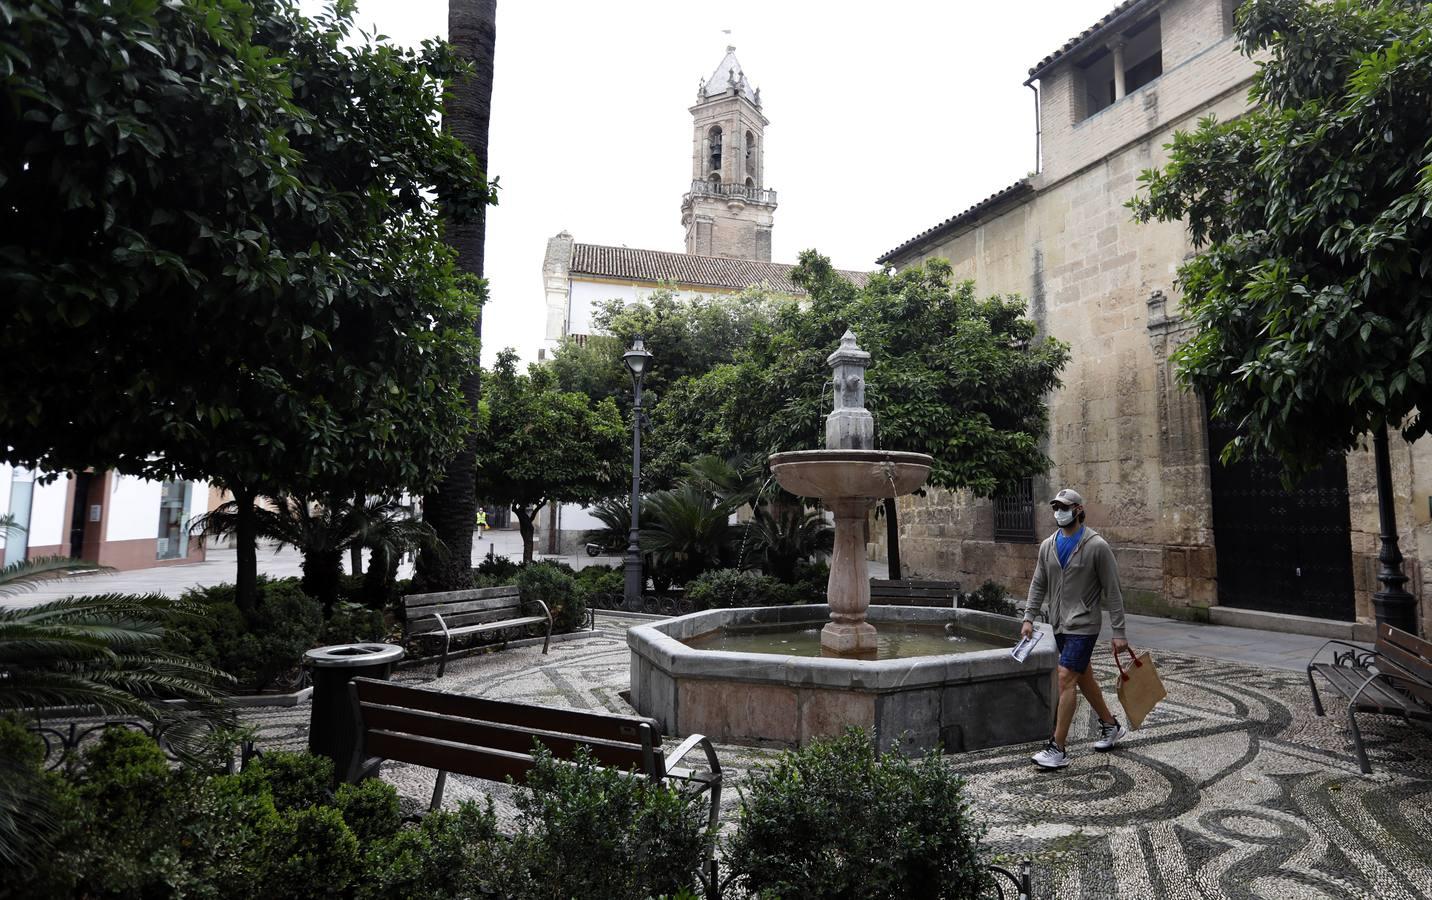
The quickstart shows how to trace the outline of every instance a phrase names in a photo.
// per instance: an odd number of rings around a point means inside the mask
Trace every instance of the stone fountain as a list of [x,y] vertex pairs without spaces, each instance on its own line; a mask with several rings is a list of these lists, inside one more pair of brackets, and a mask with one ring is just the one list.
[[858,726],[872,732],[880,748],[968,750],[1046,739],[1051,730],[1056,693],[1053,675],[1057,657],[1048,625],[1037,625],[1047,636],[1022,664],[1008,655],[1020,632],[1018,619],[960,608],[871,606],[863,527],[874,500],[911,493],[924,484],[934,460],[927,454],[874,450],[874,420],[864,406],[865,371],[871,360],[848,331],[828,360],[834,371],[835,401],[826,422],[826,449],[774,454],[769,461],[775,479],[791,494],[820,499],[836,520],[826,604],[715,609],[631,627],[626,634],[631,653],[631,705],[658,721],[667,735],[705,734],[713,740],[791,746]]
[[834,394],[833,410],[826,419],[826,450],[779,453],[768,458],[773,476],[784,489],[798,496],[821,499],[835,518],[835,536],[827,590],[831,621],[821,631],[821,647],[833,656],[874,658],[877,646],[876,629],[867,619],[870,593],[864,534],[869,507],[875,499],[900,496],[915,491],[925,482],[934,460],[927,454],[874,450],[874,417],[864,408],[865,374],[871,356],[857,346],[855,335],[847,329],[838,348],[826,359],[833,370]]

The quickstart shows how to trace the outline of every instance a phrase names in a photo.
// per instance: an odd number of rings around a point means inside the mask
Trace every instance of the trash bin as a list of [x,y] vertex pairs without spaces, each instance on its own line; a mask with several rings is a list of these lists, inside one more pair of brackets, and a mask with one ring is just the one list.
[[395,663],[404,655],[403,647],[384,643],[371,642],[327,646],[306,651],[305,664],[311,667],[313,684],[308,747],[310,754],[326,756],[333,760],[335,784],[345,780],[357,751],[357,724],[348,691],[348,684],[354,677],[366,677],[387,680]]

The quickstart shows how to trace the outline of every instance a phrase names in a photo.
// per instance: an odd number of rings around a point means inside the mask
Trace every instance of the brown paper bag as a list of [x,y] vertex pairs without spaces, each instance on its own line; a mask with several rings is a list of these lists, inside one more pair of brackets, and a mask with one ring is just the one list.
[[1137,655],[1131,650],[1126,650],[1133,664],[1126,668],[1120,661],[1119,650],[1114,651],[1116,664],[1119,668],[1117,694],[1132,729],[1138,729],[1151,710],[1167,695],[1148,650]]

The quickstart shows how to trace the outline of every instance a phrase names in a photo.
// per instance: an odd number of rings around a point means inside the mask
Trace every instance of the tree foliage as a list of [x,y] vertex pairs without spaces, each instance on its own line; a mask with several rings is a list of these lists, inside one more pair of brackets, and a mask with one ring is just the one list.
[[432,42],[415,51],[369,42],[352,43],[351,3],[308,19],[292,0],[156,2],[152,0],[41,0],[0,6],[6,40],[0,42],[0,292],[7,298],[0,315],[0,420],[8,461],[56,471],[105,466],[151,477],[215,478],[239,493],[424,486],[466,433],[468,414],[451,374],[474,364],[477,285],[460,286],[439,230],[435,196],[454,219],[473,215],[493,198],[474,160],[458,141],[435,127],[444,83],[459,70],[447,49]]
[[874,273],[861,289],[842,278],[824,257],[807,250],[793,275],[809,294],[806,302],[779,302],[769,323],[760,325],[731,362],[675,383],[654,413],[653,443],[669,456],[657,465],[673,465],[703,453],[726,455],[820,448],[822,444],[830,374],[825,360],[848,328],[873,358],[867,377],[867,406],[875,417],[877,447],[931,453],[936,459],[929,483],[943,487],[968,487],[984,495],[1048,466],[1038,444],[1047,427],[1046,395],[1058,384],[1057,376],[1067,359],[1067,347],[1052,338],[1039,339],[1018,298],[976,299],[972,282],[952,284],[949,264],[940,259],[894,274]]
[[625,467],[626,430],[615,403],[609,399],[594,403],[584,394],[559,390],[551,369],[540,365],[530,366],[526,374],[519,373],[516,353],[509,348],[501,352],[487,380],[483,404],[486,415],[483,441],[479,444],[476,466],[477,495],[498,504],[511,507],[518,518],[524,542],[524,561],[532,561],[533,522],[537,512],[549,503],[588,503],[618,490]]
[[657,403],[671,385],[686,377],[699,376],[731,360],[759,327],[771,323],[778,301],[757,287],[739,293],[679,298],[669,288],[657,291],[644,301],[628,305],[617,299],[600,304],[592,320],[597,333],[588,336],[583,344],[566,341],[554,356],[553,366],[562,389],[586,393],[594,398],[613,397],[623,409],[631,408],[631,381],[621,356],[639,335],[658,355],[645,379],[644,388]]
[[1250,0],[1239,13],[1238,37],[1246,54],[1264,53],[1247,113],[1227,123],[1204,118],[1193,132],[1175,134],[1166,167],[1142,174],[1145,192],[1130,204],[1140,220],[1185,220],[1199,254],[1179,268],[1184,313],[1196,331],[1176,356],[1182,381],[1209,399],[1213,415],[1238,425],[1239,435],[1224,451],[1227,459],[1266,453],[1277,456],[1294,472],[1317,465],[1331,452],[1348,451],[1364,432],[1400,422],[1405,439],[1416,440],[1432,425],[1432,258],[1432,10],[1420,2]]

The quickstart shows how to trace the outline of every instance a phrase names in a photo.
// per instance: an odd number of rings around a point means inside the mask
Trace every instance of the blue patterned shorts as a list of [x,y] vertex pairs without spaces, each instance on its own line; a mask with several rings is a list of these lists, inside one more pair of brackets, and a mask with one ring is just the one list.
[[1097,640],[1097,635],[1067,634],[1055,634],[1056,646],[1060,652],[1059,662],[1060,666],[1076,673],[1081,674],[1088,669]]

